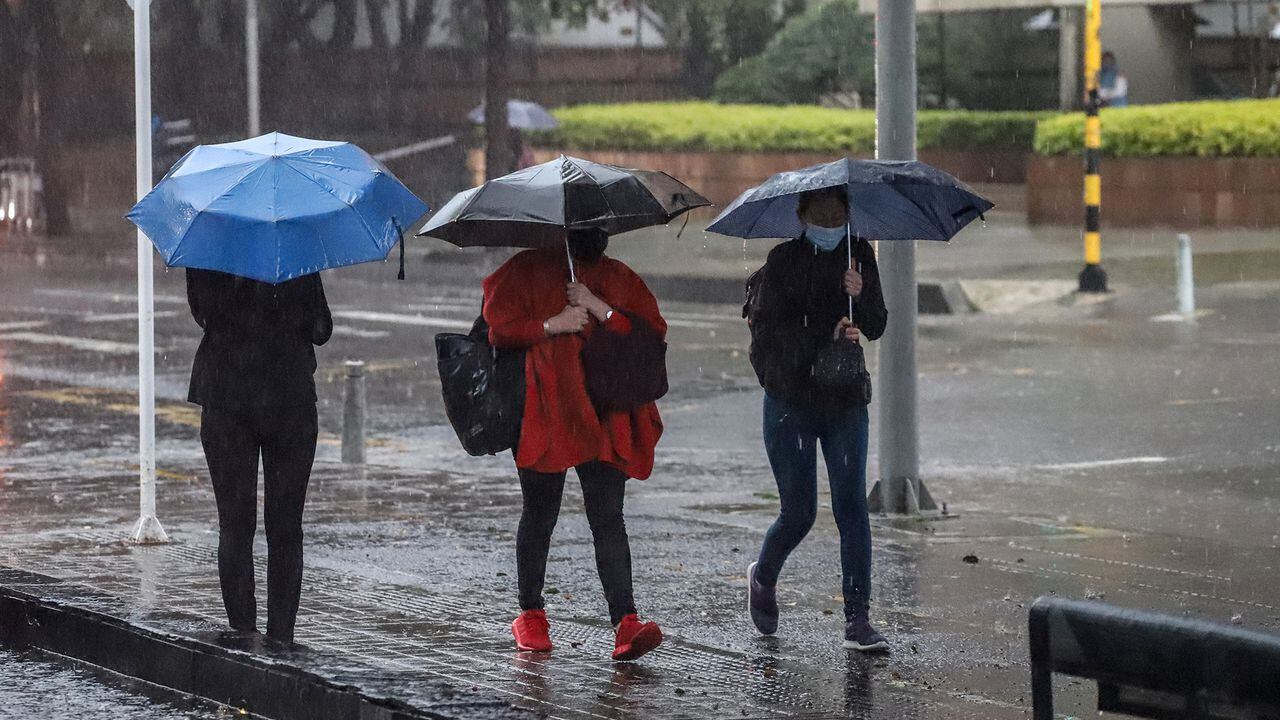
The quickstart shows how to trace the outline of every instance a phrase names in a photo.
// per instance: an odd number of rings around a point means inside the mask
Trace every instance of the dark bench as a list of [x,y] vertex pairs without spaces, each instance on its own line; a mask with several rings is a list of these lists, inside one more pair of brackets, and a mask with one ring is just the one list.
[[1053,673],[1061,673],[1097,681],[1099,710],[1152,718],[1280,720],[1280,636],[1221,624],[1114,607],[1101,603],[1040,597],[1030,609],[1029,622],[1034,720],[1053,719]]

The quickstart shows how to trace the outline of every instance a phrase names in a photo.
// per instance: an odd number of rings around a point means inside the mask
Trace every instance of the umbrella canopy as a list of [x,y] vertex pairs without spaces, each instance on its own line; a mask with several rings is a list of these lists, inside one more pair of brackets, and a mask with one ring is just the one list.
[[994,206],[948,173],[916,161],[856,160],[845,158],[836,161],[773,175],[760,185],[745,191],[715,219],[707,229],[712,232],[742,238],[771,238],[798,237],[804,228],[796,213],[800,195],[808,191],[843,186],[848,196],[850,234],[870,240],[949,240],[965,226]]
[[627,169],[562,155],[555,160],[512,173],[456,195],[430,219],[417,235],[439,238],[461,247],[482,246],[511,247],[551,247],[565,243],[569,229],[599,228],[612,235],[645,227],[664,224],[690,209],[710,205],[708,200],[687,186],[663,172]]
[[[508,127],[523,130],[548,130],[558,128],[559,122],[542,106],[533,102],[513,99],[507,102]],[[485,124],[485,107],[482,103],[468,114],[468,119],[475,124]]]
[[197,147],[185,155],[153,189],[126,216],[150,238],[168,266],[215,270],[276,284],[325,269],[384,259],[401,235],[401,228],[417,221],[429,208],[377,161],[351,143],[311,140],[277,132],[242,141]]

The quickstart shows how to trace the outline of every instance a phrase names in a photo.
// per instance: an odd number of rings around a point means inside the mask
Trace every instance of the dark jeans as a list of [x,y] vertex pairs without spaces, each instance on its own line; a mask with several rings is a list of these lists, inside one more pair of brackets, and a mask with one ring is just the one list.
[[817,511],[817,479],[816,450],[820,441],[829,476],[833,512],[839,532],[846,616],[867,609],[870,600],[871,540],[865,484],[868,437],[868,411],[864,405],[841,411],[822,412],[790,407],[766,394],[763,407],[763,429],[766,448],[780,496],[780,515],[767,532],[759,555],[756,578],[763,585],[774,586],[785,561],[813,526]]
[[264,522],[268,551],[267,583],[268,637],[291,642],[299,603],[303,561],[302,514],[317,441],[317,415],[314,403],[251,416],[206,406],[202,411],[201,438],[212,480],[219,515],[219,575],[225,608],[232,629],[247,631],[257,629],[253,548],[256,527],[258,464],[261,455],[264,479]]
[[[576,467],[582,489],[587,519],[593,536],[597,569],[608,605],[612,623],[616,625],[626,615],[635,612],[629,543],[623,513],[626,478],[622,472],[606,464],[592,461]],[[544,608],[543,590],[551,538],[560,510],[566,473],[542,473],[521,469],[519,475],[523,498],[523,508],[517,534],[517,558],[519,602],[521,610]]]

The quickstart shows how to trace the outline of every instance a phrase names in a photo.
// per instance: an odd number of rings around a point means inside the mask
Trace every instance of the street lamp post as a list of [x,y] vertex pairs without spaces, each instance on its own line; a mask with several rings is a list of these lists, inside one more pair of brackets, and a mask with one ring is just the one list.
[[[139,228],[137,235],[138,315],[139,381],[139,439],[140,517],[132,536],[133,541],[141,543],[163,543],[169,540],[156,515],[155,405],[153,267],[151,243]],[[140,201],[151,189],[153,183],[150,55],[150,0],[128,0],[134,12],[136,182],[137,197]]]
[[[890,320],[880,343],[879,478],[868,499],[872,512],[911,514],[937,509],[919,477],[916,360],[917,286],[915,276],[915,242],[882,242],[878,248],[882,287]],[[876,158],[890,160],[915,160],[917,85],[915,0],[879,0],[875,19],[876,135]]]
[[246,0],[245,30],[246,56],[247,118],[249,137],[255,137],[261,134],[260,89],[260,65],[259,60],[260,44],[258,0]]

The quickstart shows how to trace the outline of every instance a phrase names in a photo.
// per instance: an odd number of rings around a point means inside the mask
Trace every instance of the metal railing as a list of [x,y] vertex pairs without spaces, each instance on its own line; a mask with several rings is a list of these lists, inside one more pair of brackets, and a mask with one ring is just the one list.
[[1116,607],[1097,602],[1045,598],[1039,598],[1028,612],[1034,720],[1054,720],[1052,674],[1059,673],[1097,681],[1099,711],[1151,718],[1180,718],[1188,720],[1258,720],[1280,718],[1280,636],[1216,623]]

